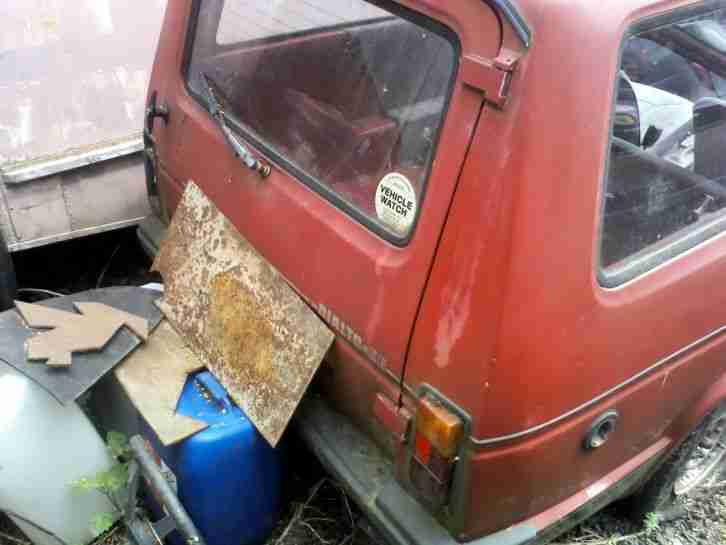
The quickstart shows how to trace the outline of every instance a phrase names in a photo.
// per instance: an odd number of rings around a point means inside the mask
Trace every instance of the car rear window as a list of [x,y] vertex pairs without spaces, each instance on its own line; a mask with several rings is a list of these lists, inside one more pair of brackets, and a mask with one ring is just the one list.
[[695,16],[689,10],[684,18],[669,14],[670,21],[628,36],[624,44],[618,80],[605,196],[601,244],[601,278],[606,286],[616,286],[660,265],[726,229],[726,54],[726,9]]
[[195,33],[186,78],[191,91],[204,104],[204,85],[211,81],[222,100],[231,124],[241,135],[265,151],[292,174],[351,215],[386,238],[402,241],[409,237],[419,213],[427,179],[447,104],[458,56],[454,34],[421,16],[413,16],[393,4],[355,0],[225,0],[200,0]]

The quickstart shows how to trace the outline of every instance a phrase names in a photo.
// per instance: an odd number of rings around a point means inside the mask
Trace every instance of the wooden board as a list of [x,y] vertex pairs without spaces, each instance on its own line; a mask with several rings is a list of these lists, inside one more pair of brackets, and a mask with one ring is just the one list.
[[72,353],[93,352],[102,350],[121,327],[126,326],[144,341],[148,336],[148,323],[145,319],[97,302],[75,303],[75,306],[82,314],[68,312],[40,305],[15,301],[15,306],[30,328],[51,328],[51,331],[40,331],[26,341],[27,355],[29,360],[47,360],[47,365],[54,367],[70,367],[72,360]]
[[333,334],[269,263],[265,261],[193,182],[189,182],[162,244],[153,268],[163,275],[165,286],[164,296],[158,303],[161,310],[192,349],[227,390],[229,394],[272,446],[276,445],[334,338]]
[[203,363],[185,346],[182,339],[167,321],[163,320],[148,340],[115,369],[115,375],[133,404],[156,433],[164,445],[170,445],[206,428],[208,424],[176,413],[176,406],[189,373],[193,372],[203,367]]

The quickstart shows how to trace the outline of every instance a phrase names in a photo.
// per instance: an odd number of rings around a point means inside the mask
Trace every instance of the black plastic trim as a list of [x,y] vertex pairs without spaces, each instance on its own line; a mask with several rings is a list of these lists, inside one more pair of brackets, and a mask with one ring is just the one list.
[[513,28],[518,37],[521,41],[525,48],[529,49],[532,45],[532,30],[513,1],[509,0],[489,0],[490,5],[496,9]]
[[161,244],[166,234],[167,228],[159,217],[153,214],[151,214],[142,220],[137,228],[137,236],[142,248],[151,259],[155,259],[159,252]]

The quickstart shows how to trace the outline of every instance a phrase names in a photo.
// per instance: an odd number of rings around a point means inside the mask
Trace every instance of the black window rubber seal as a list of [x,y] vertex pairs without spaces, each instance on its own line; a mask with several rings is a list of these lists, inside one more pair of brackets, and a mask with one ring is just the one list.
[[526,49],[530,48],[532,44],[532,31],[520,11],[512,0],[489,0],[488,3],[498,11],[513,28],[516,34]]

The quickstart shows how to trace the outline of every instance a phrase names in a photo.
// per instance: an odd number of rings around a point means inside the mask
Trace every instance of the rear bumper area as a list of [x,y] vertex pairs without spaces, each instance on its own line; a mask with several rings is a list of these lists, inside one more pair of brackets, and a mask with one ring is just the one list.
[[166,232],[166,227],[162,221],[154,214],[150,214],[142,220],[137,229],[137,236],[142,247],[149,257],[155,258],[159,251],[160,244],[164,237]]
[[[296,414],[296,426],[305,441],[330,473],[340,481],[374,524],[392,545],[452,545],[460,543],[396,482],[392,463],[371,440],[355,428],[346,417],[336,412],[320,399],[311,398],[303,401]],[[486,537],[467,542],[471,545],[522,545],[531,541],[536,537],[536,529],[526,524],[521,524]]]

